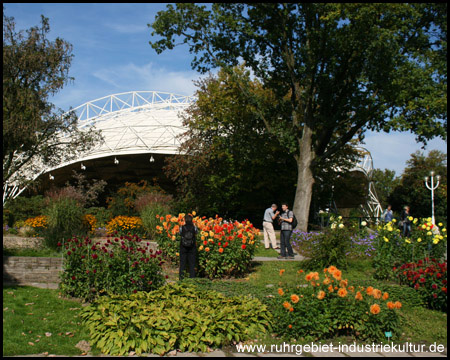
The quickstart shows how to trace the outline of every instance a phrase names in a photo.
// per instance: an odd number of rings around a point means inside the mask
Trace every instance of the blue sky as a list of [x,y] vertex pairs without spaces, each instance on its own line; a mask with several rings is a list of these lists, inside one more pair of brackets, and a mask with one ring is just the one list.
[[[151,31],[146,25],[152,22],[157,12],[165,9],[166,5],[160,3],[140,4],[71,4],[13,3],[4,5],[7,15],[15,18],[16,30],[26,29],[39,24],[41,13],[50,19],[50,39],[60,37],[72,44],[74,57],[69,75],[75,78],[74,82],[64,87],[52,100],[56,105],[64,110],[80,105],[88,101],[112,94],[130,91],[152,90],[192,96],[196,89],[193,82],[201,76],[190,68],[192,57],[186,46],[180,46],[159,55],[150,47]],[[401,174],[411,153],[421,149],[421,144],[416,143],[413,134],[394,132],[388,134],[367,132],[364,147],[371,151],[375,168],[395,170],[397,175]],[[440,139],[435,139],[429,142],[424,152],[435,149],[447,152],[446,142]]]

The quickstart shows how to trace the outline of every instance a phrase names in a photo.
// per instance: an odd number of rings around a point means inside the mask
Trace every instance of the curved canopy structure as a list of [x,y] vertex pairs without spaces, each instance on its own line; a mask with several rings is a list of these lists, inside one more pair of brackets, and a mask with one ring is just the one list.
[[87,153],[80,155],[76,162],[89,159],[114,155],[145,153],[176,154],[180,145],[177,138],[184,130],[180,115],[195,99],[194,97],[178,95],[153,91],[143,91],[139,92],[130,92],[112,95],[88,102],[72,110],[78,116],[80,128],[94,127],[101,132],[105,140]]
[[[49,167],[44,164],[33,164],[34,169],[38,166],[39,170],[35,176],[27,176],[33,181],[43,174],[48,173],[52,180],[52,171],[76,163],[104,157],[137,154],[162,154],[171,155],[177,153],[180,144],[177,136],[185,131],[182,125],[182,120],[180,116],[195,99],[194,97],[154,91],[133,91],[106,96],[83,104],[71,110],[78,117],[80,129],[95,127],[103,136],[103,141],[87,152],[78,154],[76,158],[68,162],[63,162],[55,167]],[[4,184],[4,196],[3,203],[5,203],[5,193],[15,198],[26,188],[16,184]]]

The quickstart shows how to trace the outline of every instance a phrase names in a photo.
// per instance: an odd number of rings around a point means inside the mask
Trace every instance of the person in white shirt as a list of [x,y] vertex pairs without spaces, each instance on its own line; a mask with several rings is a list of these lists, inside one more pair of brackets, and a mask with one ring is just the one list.
[[[264,214],[263,225],[264,238],[265,248],[269,249],[272,244],[272,248],[276,249],[280,248],[277,246],[275,233],[273,225],[273,220],[278,217],[279,213],[280,213],[277,209],[277,205],[273,203],[271,207],[266,209]],[[270,239],[271,245],[269,242]]]

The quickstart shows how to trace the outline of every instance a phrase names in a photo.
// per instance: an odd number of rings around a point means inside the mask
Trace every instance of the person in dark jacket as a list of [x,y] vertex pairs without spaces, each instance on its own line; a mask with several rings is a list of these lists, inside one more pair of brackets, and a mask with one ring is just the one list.
[[410,212],[410,208],[409,206],[405,206],[403,211],[402,212],[401,216],[401,220],[403,223],[403,236],[408,237],[412,236],[411,235],[411,224],[412,222],[410,218],[411,216]]
[[185,215],[185,224],[180,227],[180,233],[181,237],[180,244],[180,251],[179,249],[180,258],[179,279],[182,280],[184,272],[186,266],[186,262],[190,263],[189,264],[189,274],[190,278],[195,278],[195,267],[197,256],[196,236],[198,232],[197,227],[193,223],[193,219],[191,215]]

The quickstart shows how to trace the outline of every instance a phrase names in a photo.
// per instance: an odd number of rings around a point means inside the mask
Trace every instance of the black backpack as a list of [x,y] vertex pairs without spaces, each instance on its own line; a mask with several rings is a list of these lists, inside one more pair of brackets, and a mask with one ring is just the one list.
[[195,242],[195,229],[194,227],[190,227],[188,228],[185,226],[182,227],[181,241],[181,245],[182,245],[185,247],[190,247],[194,246]]
[[292,211],[293,216],[293,220],[291,224],[292,226],[293,231],[297,226],[298,224],[298,222],[296,218],[294,213]]

